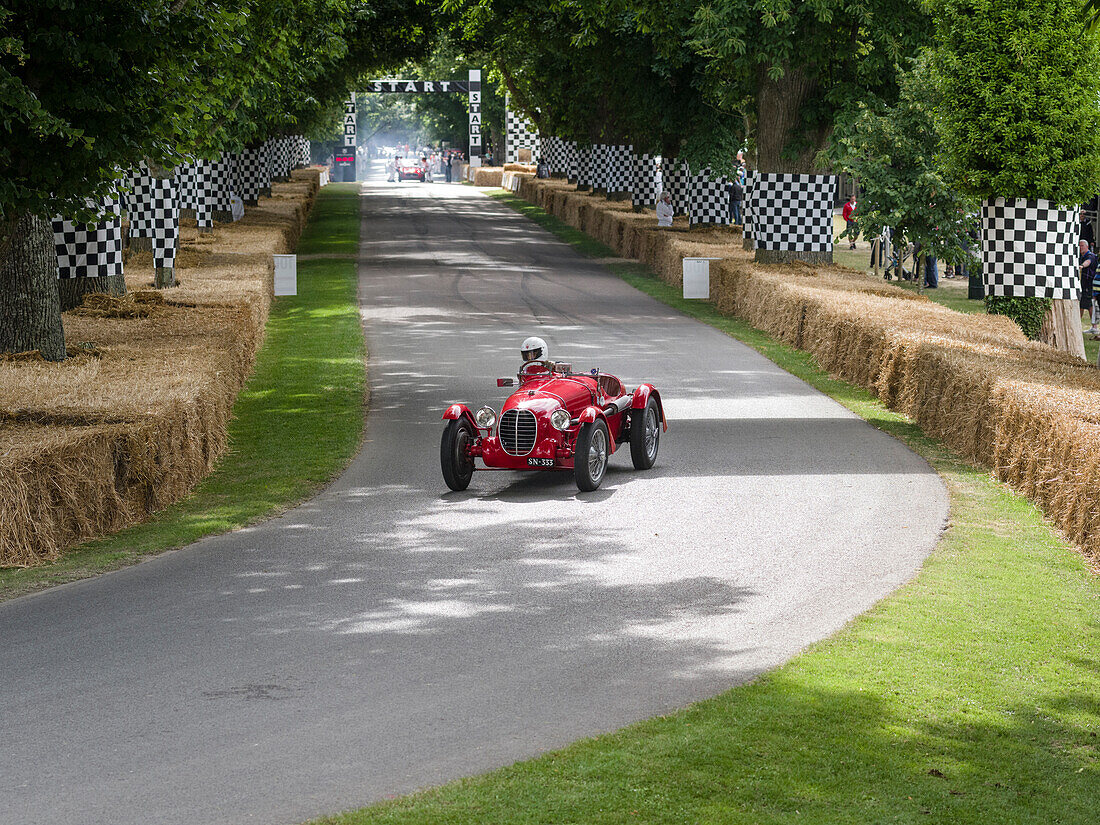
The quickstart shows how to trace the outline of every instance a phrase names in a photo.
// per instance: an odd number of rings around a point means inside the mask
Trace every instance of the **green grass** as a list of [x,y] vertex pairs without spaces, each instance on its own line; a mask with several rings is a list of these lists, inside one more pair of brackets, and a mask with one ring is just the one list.
[[[313,260],[298,262],[298,296],[275,299],[253,375],[236,400],[229,429],[230,451],[187,499],[157,514],[149,521],[70,551],[58,562],[34,568],[0,570],[0,599],[124,566],[147,555],[187,544],[204,536],[238,528],[282,510],[305,498],[345,467],[359,446],[364,420],[365,352],[358,312],[356,262]],[[298,251],[355,252],[358,241],[358,197],[356,184],[333,184],[321,190]]]
[[[814,646],[785,666],[708,702],[488,774],[319,822],[345,825],[386,824],[610,823],[793,823],[1096,823],[1100,801],[1100,582],[1077,553],[1054,533],[1034,506],[957,457],[865,391],[827,376],[808,357],[702,302],[684,302],[677,291],[635,263],[611,266],[633,286],[753,347],[925,456],[946,482],[951,498],[951,523],[917,578],[831,638]],[[499,197],[576,247],[607,254],[556,219],[508,194]]]

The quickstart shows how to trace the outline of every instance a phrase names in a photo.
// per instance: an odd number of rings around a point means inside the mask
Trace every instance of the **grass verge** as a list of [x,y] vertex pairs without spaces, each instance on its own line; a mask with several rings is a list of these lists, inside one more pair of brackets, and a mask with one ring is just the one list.
[[[479,777],[321,821],[327,825],[482,823],[930,823],[1095,823],[1100,796],[1100,581],[1044,521],[1039,510],[985,473],[969,466],[864,390],[829,377],[804,354],[701,302],[687,302],[640,264],[621,263],[610,268],[635,287],[749,345],[924,456],[944,479],[951,497],[951,524],[916,579],[836,634],[750,684],[677,712]],[[598,257],[611,257],[610,250],[509,193],[498,197],[578,249]]]
[[[359,445],[364,421],[365,351],[358,311],[356,263],[351,260],[311,260],[298,262],[298,296],[275,298],[252,376],[237,398],[229,428],[230,451],[189,497],[159,513],[151,520],[74,549],[57,562],[33,568],[0,570],[0,599],[111,570],[134,562],[145,556],[187,544],[205,536],[238,528],[280,511],[308,496],[347,465]],[[358,188],[356,184],[333,184],[320,191],[298,248],[299,254],[356,252],[359,237]]]

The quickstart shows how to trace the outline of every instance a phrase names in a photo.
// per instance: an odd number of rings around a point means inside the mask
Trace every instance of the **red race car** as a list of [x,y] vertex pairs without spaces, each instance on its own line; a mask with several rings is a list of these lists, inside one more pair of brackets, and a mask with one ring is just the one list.
[[[524,341],[524,364],[518,375],[518,389],[506,400],[499,414],[488,405],[474,413],[464,404],[453,404],[442,416],[447,423],[441,440],[441,466],[445,482],[455,492],[468,488],[479,457],[488,470],[572,470],[580,491],[596,491],[605,475],[609,457],[620,445],[629,442],[634,469],[650,469],[656,460],[661,432],[668,430],[660,395],[652,385],[643,384],[628,393],[617,377],[596,370],[586,373],[574,373],[569,365],[543,359],[547,346],[539,338]],[[503,378],[497,381],[498,386],[516,386],[517,379]]]
[[399,162],[397,166],[397,171],[398,181],[414,179],[424,183],[425,177],[425,169],[418,164]]

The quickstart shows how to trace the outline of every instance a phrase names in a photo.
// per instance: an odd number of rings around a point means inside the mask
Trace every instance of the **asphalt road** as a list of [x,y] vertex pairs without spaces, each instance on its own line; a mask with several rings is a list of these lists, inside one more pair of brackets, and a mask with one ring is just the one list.
[[[948,503],[940,481],[921,459],[752,351],[644,296],[507,209],[466,186],[370,183],[364,186],[360,288],[373,394],[364,449],[341,479],[309,503],[261,526],[208,540],[122,571],[0,605],[0,822],[23,823],[293,823],[513,762],[708,697],[768,669],[834,631],[913,575],[944,525]],[[520,341],[533,333],[548,340],[554,358],[618,374],[627,385],[650,381],[662,391],[671,424],[652,472],[633,472],[627,449],[615,455],[601,489],[579,495],[569,473],[477,473],[466,493],[449,493],[437,465],[442,411],[451,401],[499,405],[505,394],[493,379],[516,371]]]

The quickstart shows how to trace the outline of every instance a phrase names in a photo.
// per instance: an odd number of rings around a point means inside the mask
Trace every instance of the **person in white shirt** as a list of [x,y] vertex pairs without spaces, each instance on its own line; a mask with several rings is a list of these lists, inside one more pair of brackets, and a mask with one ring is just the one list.
[[672,227],[674,212],[671,202],[671,195],[665,191],[661,196],[656,206],[656,213],[658,220],[658,227]]

